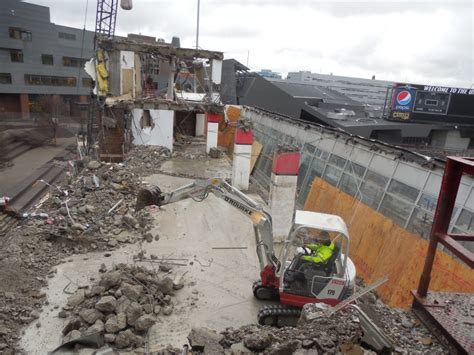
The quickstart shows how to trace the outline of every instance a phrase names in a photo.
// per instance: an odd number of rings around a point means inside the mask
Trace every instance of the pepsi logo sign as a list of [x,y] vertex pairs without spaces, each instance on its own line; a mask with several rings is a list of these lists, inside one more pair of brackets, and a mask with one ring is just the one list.
[[396,99],[398,104],[404,106],[408,105],[411,101],[412,100],[412,96],[410,92],[406,90],[404,90],[399,92]]

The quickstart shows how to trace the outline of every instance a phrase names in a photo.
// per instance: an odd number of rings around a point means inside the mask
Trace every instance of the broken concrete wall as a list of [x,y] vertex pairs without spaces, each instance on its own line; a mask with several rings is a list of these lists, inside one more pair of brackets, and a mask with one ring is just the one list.
[[100,130],[98,135],[99,149],[99,154],[100,160],[110,162],[119,162],[124,160],[124,153],[127,153],[127,146],[125,140],[125,122],[124,117],[125,113],[123,109],[113,108],[108,108],[105,110],[100,112],[99,118]]
[[170,110],[160,110],[132,109],[132,124],[133,144],[138,145],[154,145],[163,146],[173,151],[173,135],[174,115],[174,111]]

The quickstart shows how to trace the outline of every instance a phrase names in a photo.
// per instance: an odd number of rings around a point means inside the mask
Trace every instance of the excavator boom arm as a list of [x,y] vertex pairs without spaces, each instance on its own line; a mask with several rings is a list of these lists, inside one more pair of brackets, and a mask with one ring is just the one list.
[[173,191],[164,193],[156,186],[141,190],[138,195],[136,209],[137,211],[148,205],[153,205],[162,206],[186,199],[190,198],[198,202],[203,200],[208,197],[209,193],[212,193],[250,218],[254,226],[257,250],[261,271],[266,265],[271,265],[276,271],[280,267],[279,262],[274,253],[271,216],[263,210],[262,206],[228,183],[224,180],[215,178],[207,180],[196,180]]

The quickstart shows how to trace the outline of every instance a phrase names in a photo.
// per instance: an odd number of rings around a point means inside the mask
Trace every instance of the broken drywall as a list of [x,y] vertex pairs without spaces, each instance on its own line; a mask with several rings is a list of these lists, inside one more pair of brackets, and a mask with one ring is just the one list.
[[155,110],[133,109],[132,112],[133,119],[132,124],[133,144],[138,145],[157,145],[167,147],[171,152],[173,149],[173,135],[174,111],[168,110]]

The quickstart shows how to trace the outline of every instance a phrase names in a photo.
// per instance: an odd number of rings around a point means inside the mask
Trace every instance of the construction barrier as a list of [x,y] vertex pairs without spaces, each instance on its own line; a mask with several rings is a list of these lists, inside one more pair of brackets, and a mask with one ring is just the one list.
[[[350,256],[356,266],[358,275],[368,284],[385,276],[389,276],[389,281],[377,289],[377,293],[385,303],[393,307],[408,308],[413,300],[409,290],[416,289],[421,275],[428,246],[428,241],[398,225],[388,218],[372,209],[358,200],[336,188],[320,178],[315,178],[312,185],[304,206],[305,210],[340,215],[347,223],[350,235]],[[442,251],[438,250],[433,267],[430,291],[465,292],[474,293],[474,273],[465,265]]]

